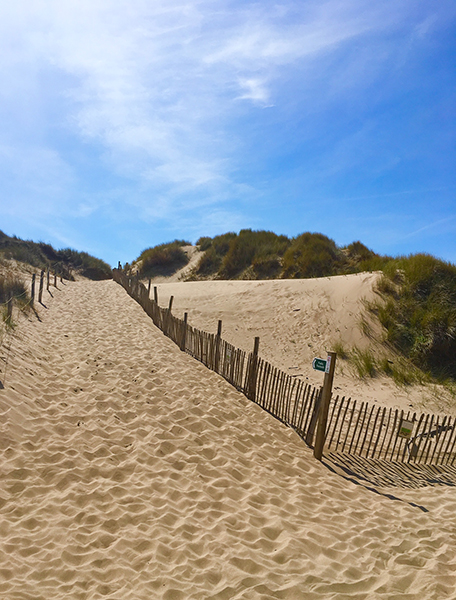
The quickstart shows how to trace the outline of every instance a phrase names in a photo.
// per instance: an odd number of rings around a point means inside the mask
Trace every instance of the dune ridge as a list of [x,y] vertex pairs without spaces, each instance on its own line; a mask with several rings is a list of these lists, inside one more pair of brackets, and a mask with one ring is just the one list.
[[456,581],[456,495],[454,486],[440,484],[420,489],[379,488],[373,491],[347,480],[316,461],[298,437],[178,348],[158,331],[142,309],[115,282],[80,282],[61,286],[39,311],[41,322],[33,316],[19,328],[13,344],[6,387],[0,391],[0,533],[0,597],[11,599],[79,598],[144,599],[391,598],[453,598]]

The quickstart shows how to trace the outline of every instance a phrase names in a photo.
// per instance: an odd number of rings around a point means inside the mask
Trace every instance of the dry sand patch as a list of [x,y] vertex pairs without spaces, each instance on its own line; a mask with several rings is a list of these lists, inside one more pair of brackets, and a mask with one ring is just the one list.
[[376,492],[354,484],[314,461],[303,441],[177,347],[157,330],[141,308],[114,281],[67,283],[39,311],[41,322],[32,317],[15,335],[5,390],[0,391],[1,430],[0,435],[0,597],[7,599],[157,599],[384,598],[453,598],[456,581],[456,492],[449,484],[419,489],[378,488]]

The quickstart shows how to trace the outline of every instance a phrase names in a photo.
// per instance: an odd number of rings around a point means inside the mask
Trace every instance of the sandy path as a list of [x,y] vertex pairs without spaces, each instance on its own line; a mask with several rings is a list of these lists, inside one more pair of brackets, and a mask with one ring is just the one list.
[[77,282],[57,292],[39,312],[42,323],[33,318],[21,325],[13,346],[5,389],[0,391],[0,598],[9,600],[90,599],[107,598],[111,600],[194,599],[413,598],[456,598],[456,488],[442,485],[418,489],[380,489],[378,494],[335,474],[317,462],[299,438],[175,346],[157,330],[142,310],[113,282]]

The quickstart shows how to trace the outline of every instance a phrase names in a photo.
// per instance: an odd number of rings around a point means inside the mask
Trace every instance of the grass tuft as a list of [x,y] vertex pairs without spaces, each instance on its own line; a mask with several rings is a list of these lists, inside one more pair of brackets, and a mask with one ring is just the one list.
[[377,369],[376,362],[374,355],[368,350],[362,350],[355,347],[351,354],[351,361],[354,367],[357,374],[360,378],[371,377],[371,378],[375,377],[377,373]]
[[162,276],[167,276],[171,275],[188,263],[189,259],[182,246],[189,245],[189,242],[182,240],[175,240],[172,242],[163,244],[144,250],[137,260],[142,262],[140,270],[140,275],[145,277]]

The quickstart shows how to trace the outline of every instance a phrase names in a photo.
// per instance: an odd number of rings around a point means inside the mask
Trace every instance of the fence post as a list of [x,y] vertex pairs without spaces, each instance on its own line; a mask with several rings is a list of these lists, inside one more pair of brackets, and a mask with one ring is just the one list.
[[325,373],[324,382],[321,397],[320,409],[318,416],[318,424],[315,444],[314,449],[314,456],[317,460],[321,460],[323,453],[325,439],[328,414],[331,397],[335,366],[337,354],[334,352],[328,352],[327,363],[329,367]]
[[185,352],[186,346],[187,324],[188,317],[188,313],[186,312],[184,313],[183,324],[182,335],[180,345],[180,350]]
[[154,301],[158,306],[158,293],[157,286],[154,286]]
[[7,326],[11,326],[12,324],[12,318],[13,300],[13,296],[10,296],[10,297],[7,303],[7,317],[6,322]]
[[215,354],[214,367],[214,371],[218,373],[219,372],[220,352],[220,347],[222,328],[222,320],[218,320],[218,325],[217,332],[215,340]]
[[170,296],[169,303],[165,318],[165,324],[164,332],[168,337],[169,330],[169,326],[174,296]]
[[250,363],[248,372],[247,377],[247,384],[246,395],[250,400],[255,401],[256,391],[256,381],[258,366],[258,356],[259,344],[260,338],[255,336],[254,342],[254,346],[253,351],[250,358]]
[[47,270],[46,279],[47,290],[49,293],[50,281],[50,270],[48,266]]
[[34,305],[35,291],[36,276],[35,272],[32,276],[31,293],[31,306],[33,306]]
[[150,298],[151,282],[151,278],[149,278],[148,287],[147,294],[148,292],[148,298]]
[[40,304],[41,302],[42,304],[42,298],[44,283],[44,274],[45,272],[43,268],[41,271],[40,277],[39,294],[38,300]]

